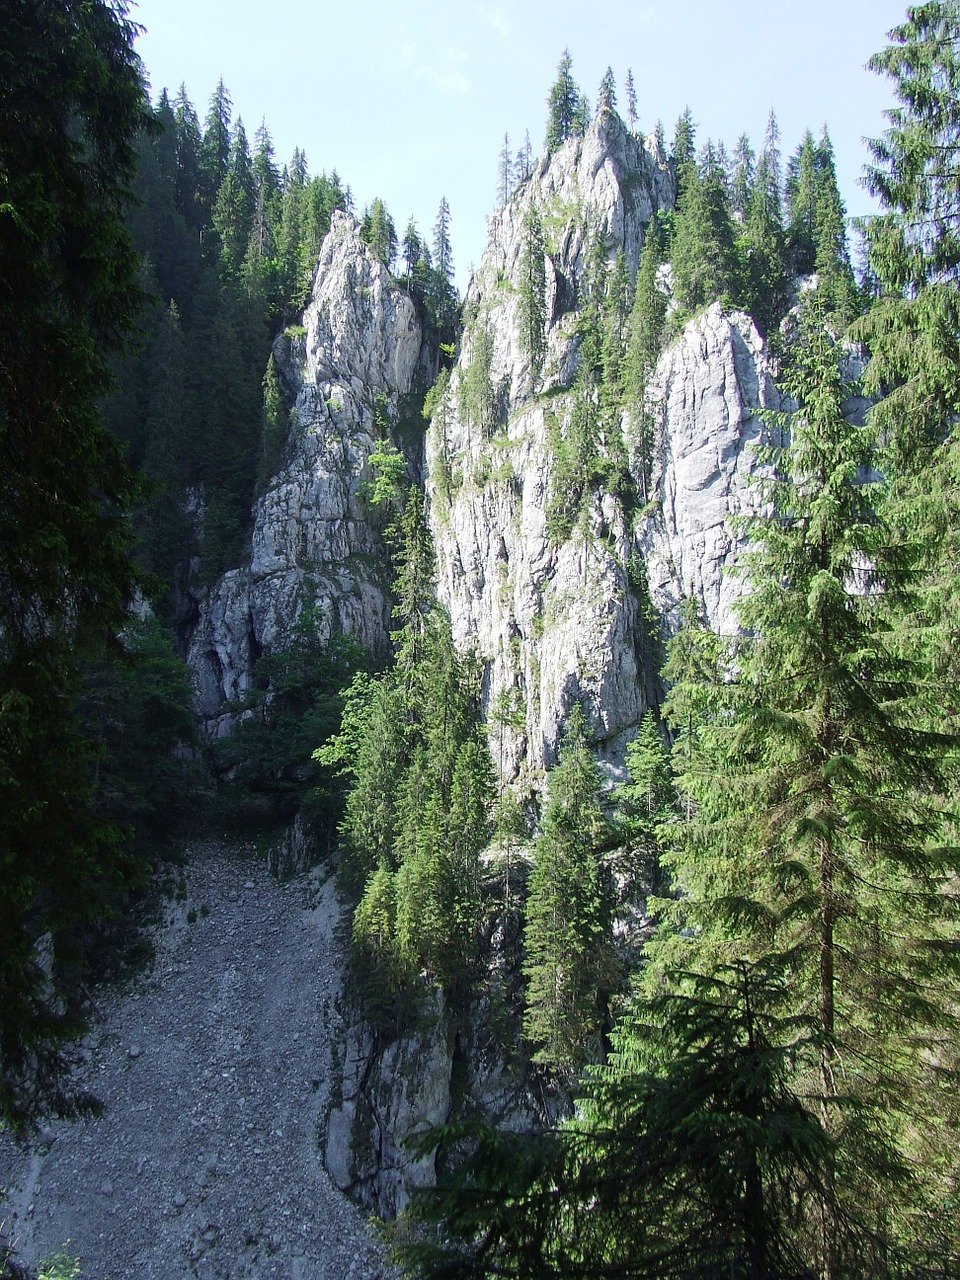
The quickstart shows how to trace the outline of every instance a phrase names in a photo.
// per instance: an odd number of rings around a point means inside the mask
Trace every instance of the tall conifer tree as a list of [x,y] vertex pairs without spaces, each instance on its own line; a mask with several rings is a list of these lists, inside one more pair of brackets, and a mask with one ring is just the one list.
[[747,591],[738,610],[746,633],[735,648],[735,678],[709,695],[722,709],[691,744],[682,786],[693,803],[681,848],[665,858],[684,894],[663,904],[665,924],[650,947],[651,975],[671,967],[709,973],[717,963],[758,962],[772,952],[789,957],[789,999],[794,1009],[816,1019],[818,1051],[796,1084],[816,1102],[824,1130],[838,1146],[837,1178],[827,1183],[819,1205],[817,1267],[826,1278],[848,1274],[840,1245],[844,1221],[876,1232],[878,1248],[899,1244],[921,1257],[927,1236],[941,1238],[934,1208],[938,1197],[951,1194],[950,1169],[923,1167],[914,1135],[943,1127],[944,1065],[955,1036],[960,974],[955,902],[944,890],[959,861],[939,843],[946,819],[942,798],[949,790],[948,740],[916,728],[918,711],[930,694],[921,669],[902,658],[891,643],[891,623],[909,603],[913,564],[910,549],[895,545],[877,511],[879,481],[870,479],[871,432],[846,422],[839,352],[824,328],[824,306],[809,304],[784,385],[800,408],[779,426],[789,430],[789,444],[773,452],[774,477],[766,490],[775,514],[753,521]]

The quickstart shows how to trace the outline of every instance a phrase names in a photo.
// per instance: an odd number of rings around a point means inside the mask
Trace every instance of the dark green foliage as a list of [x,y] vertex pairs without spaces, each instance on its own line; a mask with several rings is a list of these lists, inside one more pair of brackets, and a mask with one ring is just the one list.
[[296,811],[302,812],[315,832],[332,842],[336,825],[342,814],[343,789],[331,769],[320,764],[313,753],[337,731],[344,708],[344,692],[357,672],[369,665],[369,655],[352,638],[341,636],[325,637],[321,619],[308,599],[295,623],[288,647],[262,655],[253,667],[254,686],[236,709],[241,715],[236,729],[219,750],[219,767],[230,772],[226,794],[227,804],[240,811],[257,797],[269,823],[288,822]]
[[601,412],[610,420],[617,414],[623,397],[624,381],[623,368],[628,319],[633,299],[632,281],[623,249],[618,249],[608,270],[602,306],[600,349],[600,390]]
[[232,102],[222,79],[218,83],[210,102],[198,154],[198,197],[204,222],[210,224],[218,194],[227,176],[230,154]]
[[232,133],[227,169],[218,191],[211,215],[212,226],[219,240],[221,265],[224,275],[231,278],[238,274],[245,258],[252,230],[257,197],[249,147],[242,121],[238,121]]
[[572,77],[572,61],[569,50],[565,49],[558,67],[557,76],[548,96],[548,118],[545,143],[547,151],[553,151],[567,139],[582,134],[584,127],[584,103],[579,90]]
[[635,894],[661,886],[660,851],[660,833],[662,826],[678,817],[678,798],[671,771],[669,754],[664,744],[664,734],[652,712],[646,712],[625,756],[630,779],[616,788],[613,797],[616,803],[616,822],[626,855],[629,882],[628,891]]
[[737,297],[740,281],[740,266],[736,250],[734,230],[729,208],[725,177],[712,146],[708,143],[697,166],[687,161],[683,167],[682,195],[679,200],[670,255],[674,273],[674,294],[679,306],[677,323],[716,300],[730,303]]
[[98,661],[115,646],[135,583],[127,514],[138,492],[118,442],[106,433],[96,403],[109,386],[107,361],[129,334],[140,299],[136,258],[121,215],[135,168],[135,135],[149,120],[132,45],[133,30],[111,6],[98,0],[13,0],[4,6],[0,85],[0,776],[0,1121],[22,1125],[44,1112],[71,1113],[81,1102],[69,1089],[62,1043],[79,1029],[75,1006],[63,978],[71,936],[81,923],[95,919],[132,870],[116,830],[93,810],[93,747],[74,711],[84,662]]
[[199,769],[194,753],[197,743],[197,727],[192,705],[193,693],[189,669],[175,650],[173,639],[154,617],[128,623],[122,637],[123,651],[119,658],[88,673],[80,708],[88,733],[97,744],[96,799],[98,811],[136,835],[138,846],[156,842],[181,829],[184,819],[195,810]]
[[367,1016],[380,1018],[383,1025],[399,1014],[400,989],[421,980],[452,988],[468,978],[476,960],[479,919],[479,854],[490,838],[493,789],[490,756],[479,735],[479,705],[468,665],[454,651],[449,624],[434,596],[432,549],[419,498],[410,492],[397,522],[398,572],[395,586],[396,664],[377,680],[358,679],[348,692],[340,731],[317,757],[349,778],[342,837],[345,842],[340,881],[360,901],[353,927],[358,980]]
[[[425,1223],[443,1222],[443,1235],[402,1247],[396,1252],[411,1269],[435,1280],[547,1277],[557,1280],[592,1277],[656,1280],[669,1276],[763,1280],[806,1280],[812,1273],[798,1219],[825,1195],[831,1154],[830,1139],[789,1083],[796,1058],[816,1051],[816,1032],[808,1020],[783,1014],[783,966],[733,966],[695,981],[688,992],[659,994],[623,1021],[612,1064],[586,1077],[576,1117],[557,1132],[513,1135],[468,1128],[428,1136],[467,1141],[470,1153],[453,1175],[414,1201],[411,1217]],[[852,1257],[870,1236],[850,1226],[843,1241]]]
[[786,189],[788,205],[787,243],[792,269],[798,275],[817,274],[820,295],[833,324],[843,328],[854,316],[859,308],[855,284],[846,241],[846,215],[837,184],[832,145],[825,129],[818,144],[808,131],[789,165]]
[[747,135],[743,134],[738,141],[734,155],[730,183],[732,212],[742,218],[746,217],[753,189],[756,158]]
[[394,223],[382,200],[377,197],[364,212],[360,228],[360,236],[370,249],[374,256],[388,268],[392,269],[397,252],[398,243]]
[[257,474],[257,491],[263,493],[280,468],[289,427],[289,417],[284,408],[274,356],[271,351],[263,381],[262,429]]
[[524,214],[523,235],[519,267],[519,291],[518,324],[521,347],[530,365],[531,379],[534,383],[539,379],[546,349],[546,249],[541,218],[535,207],[531,203]]
[[677,207],[681,204],[688,177],[688,171],[696,162],[695,133],[696,128],[690,108],[687,106],[676,122],[673,141],[670,151],[670,158],[674,165],[677,185]]
[[960,56],[960,16],[954,3],[929,3],[909,8],[906,22],[891,33],[892,44],[870,61],[872,69],[889,75],[899,104],[888,113],[891,128],[870,146],[877,164],[868,171],[868,187],[880,198],[884,212],[866,225],[870,264],[879,294],[867,315],[854,326],[854,335],[870,345],[865,388],[878,399],[869,417],[884,446],[884,466],[891,478],[892,518],[907,537],[922,536],[928,551],[923,606],[910,620],[902,639],[920,650],[942,683],[944,693],[933,723],[957,726],[958,523],[956,505],[958,486],[957,412],[960,405],[960,293],[957,288],[960,236],[956,159],[960,145]]
[[427,297],[428,311],[439,334],[440,340],[449,342],[453,340],[457,313],[457,297],[453,282],[454,275],[450,231],[450,209],[445,196],[441,200],[434,228],[432,274],[428,286]]
[[[790,444],[772,454],[777,473],[766,493],[777,515],[753,521],[748,588],[738,610],[747,635],[736,646],[733,679],[705,689],[699,728],[685,745],[683,791],[691,800],[691,820],[680,831],[677,851],[664,857],[685,894],[662,903],[664,919],[681,931],[662,930],[650,948],[653,973],[673,966],[709,972],[714,964],[739,956],[758,960],[772,948],[790,954],[789,995],[793,1007],[808,1010],[821,1035],[819,1057],[798,1074],[798,1087],[817,1098],[823,1124],[842,1154],[844,1173],[827,1208],[820,1259],[829,1274],[837,1275],[837,1234],[844,1220],[874,1220],[907,1247],[919,1248],[932,1226],[931,1205],[949,1191],[949,1173],[931,1162],[907,1191],[899,1184],[920,1132],[931,1138],[943,1121],[936,1098],[949,1085],[942,1055],[955,1038],[959,963],[954,900],[943,892],[958,856],[942,844],[953,740],[918,729],[931,693],[922,669],[898,653],[891,624],[910,601],[917,549],[896,544],[878,513],[879,481],[868,482],[872,435],[845,422],[838,351],[825,332],[822,305],[805,314],[786,388],[800,407],[789,421]],[[690,712],[688,696],[671,711],[682,727]],[[845,1065],[857,1061],[855,1079]]]
[[524,1037],[536,1048],[534,1059],[571,1082],[586,1062],[600,1060],[604,997],[610,983],[610,898],[607,874],[597,852],[608,832],[600,803],[601,778],[586,742],[586,720],[578,703],[567,718],[558,764],[549,775],[548,796],[541,832],[534,845],[534,862],[529,881],[524,939],[524,972],[528,981],[523,1028]]
[[402,245],[402,254],[405,270],[403,283],[423,302],[426,297],[432,276],[432,257],[429,247],[420,235],[415,222],[411,219],[404,234]]
[[486,321],[481,316],[473,325],[471,331],[470,362],[461,373],[459,385],[460,415],[463,421],[478,430],[481,436],[488,437],[494,433],[496,422],[497,397],[492,375],[493,335]]
[[740,251],[744,266],[744,276],[741,294],[743,302],[761,333],[768,338],[786,313],[789,301],[787,283],[787,256],[782,210],[779,135],[775,118],[771,112],[765,142],[753,174],[740,240]]
[[616,107],[616,84],[612,69],[608,67],[603,77],[598,94],[598,112],[605,110],[614,111]]

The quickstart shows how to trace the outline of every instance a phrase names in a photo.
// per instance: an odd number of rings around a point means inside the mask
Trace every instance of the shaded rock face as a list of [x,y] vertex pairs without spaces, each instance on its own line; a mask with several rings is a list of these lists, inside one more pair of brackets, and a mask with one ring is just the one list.
[[[521,791],[539,791],[573,701],[581,700],[600,759],[614,776],[622,772],[623,752],[645,710],[660,701],[656,652],[682,593],[695,593],[712,625],[728,628],[738,584],[722,576],[738,546],[730,518],[751,502],[748,484],[762,427],[757,407],[777,403],[761,340],[748,316],[713,307],[692,320],[660,360],[648,397],[659,420],[650,501],[639,511],[640,502],[588,487],[572,526],[558,534],[548,515],[563,482],[557,455],[571,431],[588,259],[599,236],[610,271],[620,250],[633,278],[647,227],[654,212],[673,207],[674,175],[653,142],[635,138],[612,113],[603,112],[587,133],[542,159],[532,178],[490,222],[488,248],[467,296],[461,353],[427,435],[427,483],[441,599],[449,610],[456,644],[475,649],[484,665],[489,740],[501,774]],[[525,214],[536,208],[546,239],[545,353],[539,371],[525,353],[521,333],[522,262]],[[644,489],[635,428],[626,412],[619,423],[601,429],[601,455],[626,458],[623,488]],[[478,404],[478,360],[489,366],[487,403]],[[646,596],[666,618],[658,624]]]
[[223,701],[239,698],[250,685],[253,664],[261,653],[284,648],[308,595],[327,633],[347,632],[375,651],[386,647],[388,628],[388,578],[378,520],[363,497],[363,484],[369,477],[369,456],[384,422],[397,419],[404,398],[425,385],[435,372],[411,298],[392,282],[387,269],[367,252],[352,216],[337,212],[323,245],[301,331],[290,330],[278,340],[274,352],[284,389],[293,406],[284,463],[256,504],[249,564],[226,574],[205,596],[189,650],[189,660],[196,676],[200,712],[214,732],[228,732],[233,718],[223,714]]

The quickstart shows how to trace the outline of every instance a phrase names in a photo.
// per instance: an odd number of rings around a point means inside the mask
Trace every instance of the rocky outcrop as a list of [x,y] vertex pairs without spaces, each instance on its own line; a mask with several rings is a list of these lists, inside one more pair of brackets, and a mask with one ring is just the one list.
[[740,593],[740,582],[731,571],[742,537],[734,526],[735,519],[756,509],[758,494],[750,481],[757,467],[757,446],[769,433],[758,410],[781,408],[781,398],[769,372],[764,345],[750,317],[742,312],[725,313],[718,302],[689,322],[680,336],[661,358],[649,392],[660,418],[660,437],[653,472],[654,503],[638,524],[637,544],[644,557],[652,603],[666,618],[672,618],[683,594],[695,596],[703,607],[705,621],[715,630],[729,634],[737,629],[732,607]]
[[308,594],[326,633],[349,633],[372,649],[384,649],[388,626],[388,584],[378,520],[364,498],[364,484],[369,478],[369,455],[386,424],[400,417],[406,397],[425,386],[435,371],[412,300],[364,246],[353,218],[337,211],[323,245],[302,327],[289,330],[276,343],[274,355],[292,410],[284,463],[256,504],[249,564],[227,574],[206,594],[188,655],[196,676],[201,714],[216,732],[228,731],[233,718],[223,715],[223,702],[240,697],[249,686],[253,664],[261,653],[285,647]]
[[[691,321],[660,360],[649,394],[660,428],[653,460],[640,459],[630,416],[595,426],[598,478],[588,477],[575,519],[562,529],[551,517],[572,477],[568,454],[578,408],[574,383],[583,328],[584,298],[599,242],[610,272],[619,252],[633,274],[652,213],[673,205],[673,174],[653,141],[636,139],[611,112],[602,112],[586,134],[544,157],[530,180],[490,222],[488,249],[469,291],[461,353],[427,435],[427,473],[441,597],[449,610],[457,644],[475,649],[483,661],[490,744],[502,774],[522,792],[539,790],[573,700],[583,703],[600,759],[616,774],[643,711],[660,699],[655,656],[660,630],[648,604],[670,618],[682,593],[695,592],[712,624],[728,628],[738,584],[724,574],[738,543],[730,519],[750,503],[749,479],[762,426],[756,409],[777,402],[760,337],[747,316],[713,307]],[[546,320],[542,366],[531,360],[521,336],[522,263],[525,219],[534,208],[546,233]],[[640,477],[652,471],[652,493]]]

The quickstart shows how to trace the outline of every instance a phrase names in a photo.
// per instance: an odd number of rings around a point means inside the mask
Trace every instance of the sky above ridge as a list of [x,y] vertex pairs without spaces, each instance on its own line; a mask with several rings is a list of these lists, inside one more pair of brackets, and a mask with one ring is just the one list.
[[564,48],[570,48],[574,78],[595,106],[598,86],[608,65],[614,70],[620,113],[626,114],[624,81],[632,69],[640,128],[649,131],[662,119],[669,142],[677,118],[688,104],[697,125],[697,146],[711,138],[733,148],[744,131],[759,150],[771,107],[778,117],[784,160],[796,149],[807,127],[817,135],[826,123],[833,141],[841,190],[851,217],[868,213],[875,207],[858,181],[869,158],[864,138],[877,137],[886,128],[884,110],[894,105],[891,82],[865,69],[869,56],[886,45],[886,32],[904,20],[905,4],[890,0],[612,0],[454,0],[443,5],[432,0],[271,0],[136,0],[129,16],[145,29],[137,43],[155,99],[165,86],[172,96],[183,82],[202,122],[218,79],[222,78],[250,138],[265,119],[281,164],[298,145],[306,152],[311,173],[336,171],[352,191],[358,213],[377,195],[386,202],[401,237],[410,216],[429,240],[441,197],[448,199],[457,283],[462,289],[486,242],[486,218],[496,205],[498,159],[506,133],[515,152],[528,130],[535,155],[542,149],[547,114],[546,99]]

